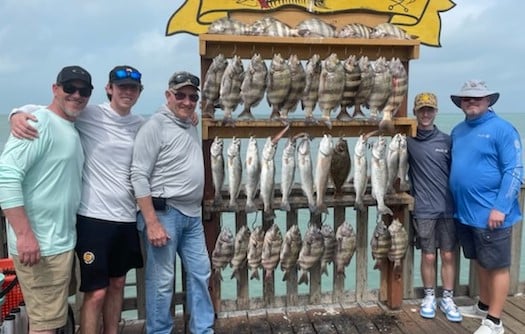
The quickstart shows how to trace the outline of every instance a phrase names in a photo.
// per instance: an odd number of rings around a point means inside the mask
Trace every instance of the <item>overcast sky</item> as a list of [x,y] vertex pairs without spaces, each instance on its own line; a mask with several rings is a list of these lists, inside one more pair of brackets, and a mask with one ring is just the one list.
[[[28,103],[48,104],[51,100],[51,85],[60,69],[65,65],[77,64],[86,68],[93,76],[95,90],[90,102],[99,103],[106,100],[104,89],[109,71],[114,65],[127,64],[137,67],[143,74],[144,91],[134,110],[138,113],[149,114],[165,101],[163,93],[170,75],[177,70],[188,70],[197,74],[201,71],[197,37],[189,34],[165,35],[166,26],[171,15],[183,4],[183,0],[90,0],[86,1],[64,0],[0,0],[0,114],[8,113],[12,107]],[[421,46],[420,58],[410,62],[409,106],[411,106],[414,95],[421,91],[432,91],[437,94],[442,112],[457,111],[449,99],[449,95],[458,91],[466,79],[481,79],[486,81],[489,87],[501,93],[501,98],[495,106],[497,112],[522,112],[525,91],[523,61],[525,53],[524,2],[507,0],[457,0],[454,8],[442,14],[441,48]]]

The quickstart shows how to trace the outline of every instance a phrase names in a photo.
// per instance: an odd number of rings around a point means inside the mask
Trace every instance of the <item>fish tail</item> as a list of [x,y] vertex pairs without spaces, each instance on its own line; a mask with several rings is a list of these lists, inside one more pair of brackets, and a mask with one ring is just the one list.
[[264,211],[264,215],[263,215],[265,220],[268,221],[274,220],[276,217],[273,211],[274,210],[269,209]]
[[281,210],[289,212],[291,209],[291,207],[288,201],[284,201],[283,203],[282,201],[280,208]]
[[337,270],[337,275],[339,275],[343,277],[344,278],[346,278],[346,276],[345,272],[344,267],[340,268],[342,267],[338,267]]
[[308,275],[307,271],[303,271],[303,272],[298,282],[298,286],[299,285],[303,283],[308,284],[309,282]]
[[288,279],[288,271],[285,271],[283,276],[282,281],[287,281]]
[[245,207],[245,212],[247,213],[251,213],[257,211],[257,209],[254,202],[251,200],[247,200]]
[[324,273],[327,277],[328,275],[327,264],[325,261],[321,266],[321,271],[322,275]]
[[311,213],[315,213],[317,210],[316,205],[312,203],[309,203],[309,209]]
[[254,269],[252,272],[251,277],[250,275],[250,280],[255,279],[260,280],[259,273],[258,269]]
[[240,279],[239,272],[238,268],[237,270],[236,268],[234,271],[233,269],[232,275],[231,273],[230,279],[233,279],[234,277],[238,280]]

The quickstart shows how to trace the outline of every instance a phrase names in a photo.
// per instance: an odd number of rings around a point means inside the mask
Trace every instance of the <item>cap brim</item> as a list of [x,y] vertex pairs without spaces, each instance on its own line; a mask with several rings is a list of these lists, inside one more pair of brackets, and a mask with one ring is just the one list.
[[193,87],[199,91],[200,91],[200,89],[199,87],[188,82],[184,82],[179,84],[173,85],[170,88],[174,90],[177,90],[183,87],[189,86]]
[[483,96],[467,96],[451,95],[451,99],[454,104],[459,108],[461,108],[461,98],[464,97],[485,97],[485,96],[489,97],[490,102],[489,103],[489,107],[495,104],[499,98],[500,94],[496,92],[492,94]]
[[137,85],[141,85],[142,84],[138,81],[134,79],[130,78],[123,78],[125,79],[113,80],[111,83],[118,85],[131,84]]

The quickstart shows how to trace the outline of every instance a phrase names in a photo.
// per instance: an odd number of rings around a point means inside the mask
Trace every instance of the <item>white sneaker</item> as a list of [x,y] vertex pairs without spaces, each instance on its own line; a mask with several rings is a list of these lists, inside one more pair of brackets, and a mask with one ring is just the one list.
[[436,313],[436,301],[435,296],[430,295],[426,295],[428,296],[425,296],[422,302],[420,309],[420,314],[423,318],[427,318],[430,319],[435,317]]
[[481,326],[473,333],[476,334],[504,334],[504,330],[503,325],[501,319],[499,325],[494,324],[491,320],[487,319],[483,319],[482,322]]
[[446,315],[447,320],[451,321],[452,322],[461,322],[463,317],[462,316],[462,315],[459,311],[453,299],[449,297],[445,297],[440,300],[439,306],[440,310]]
[[483,319],[487,316],[488,311],[481,310],[478,306],[478,304],[477,303],[469,306],[462,306],[458,308],[460,313],[465,317]]

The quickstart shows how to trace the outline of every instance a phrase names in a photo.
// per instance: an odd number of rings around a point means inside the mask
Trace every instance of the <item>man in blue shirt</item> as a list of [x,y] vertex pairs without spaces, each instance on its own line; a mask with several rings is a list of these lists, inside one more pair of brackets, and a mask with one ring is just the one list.
[[475,261],[479,283],[479,301],[477,305],[459,308],[463,316],[481,318],[482,322],[475,334],[502,334],[504,330],[500,319],[510,284],[511,242],[512,225],[522,220],[518,198],[523,177],[522,148],[519,133],[511,124],[501,118],[490,108],[499,99],[499,93],[489,90],[483,81],[471,80],[466,82],[459,93],[451,96],[453,103],[465,113],[465,120],[454,127],[451,134],[452,142],[452,159],[450,179],[450,188],[456,205],[455,216],[459,220],[458,233],[465,257]]

